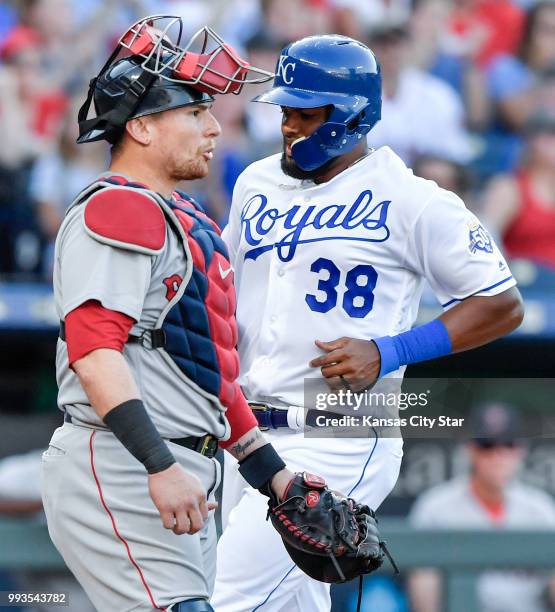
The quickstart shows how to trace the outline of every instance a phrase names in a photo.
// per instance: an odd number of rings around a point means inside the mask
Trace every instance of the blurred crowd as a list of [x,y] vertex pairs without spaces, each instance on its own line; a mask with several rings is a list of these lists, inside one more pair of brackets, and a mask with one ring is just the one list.
[[[132,22],[147,14],[182,14],[191,34],[207,23],[257,66],[273,71],[280,48],[289,41],[311,34],[338,32],[366,42],[378,54],[383,70],[383,119],[368,136],[371,147],[389,146],[420,174],[459,194],[503,245],[508,256],[529,259],[555,270],[555,0],[110,0],[5,0],[0,6],[0,162],[0,274],[3,278],[50,280],[53,242],[64,211],[76,194],[107,166],[110,151],[104,143],[76,145],[78,109],[84,99],[90,78],[97,73],[119,37]],[[238,96],[219,97],[213,109],[223,128],[210,176],[199,184],[185,185],[223,226],[226,221],[233,185],[242,168],[255,159],[280,150],[280,109],[248,101],[258,92],[250,86]]]

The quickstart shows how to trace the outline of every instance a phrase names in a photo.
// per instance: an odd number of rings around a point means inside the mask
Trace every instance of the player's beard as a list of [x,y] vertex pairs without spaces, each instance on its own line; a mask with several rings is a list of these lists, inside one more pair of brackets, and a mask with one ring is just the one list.
[[202,179],[208,175],[208,162],[201,159],[196,159],[190,160],[187,161],[173,164],[170,172],[171,178],[178,181]]
[[285,143],[284,141],[281,162],[281,168],[284,174],[293,178],[301,180],[313,180],[325,173],[335,160],[333,158],[324,163],[323,165],[313,170],[307,171],[300,168],[293,159],[292,157],[288,157],[285,152]]

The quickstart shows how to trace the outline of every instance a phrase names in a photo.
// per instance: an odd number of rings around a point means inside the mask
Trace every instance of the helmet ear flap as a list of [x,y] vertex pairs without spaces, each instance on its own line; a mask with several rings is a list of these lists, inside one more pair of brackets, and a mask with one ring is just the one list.
[[365,109],[358,113],[346,123],[333,121],[333,113],[331,117],[332,121],[327,121],[318,127],[309,137],[294,144],[292,148],[292,157],[299,167],[306,171],[314,170],[333,158],[349,152],[361,141],[362,136],[368,133],[372,127],[369,123],[364,123]]
[[368,113],[368,106],[365,106],[354,117],[347,122],[347,133],[350,135],[356,132],[358,132],[364,135],[373,127],[371,120]]
[[348,133],[352,133],[357,130],[361,121],[364,117],[364,112],[360,113],[350,121],[346,125]]

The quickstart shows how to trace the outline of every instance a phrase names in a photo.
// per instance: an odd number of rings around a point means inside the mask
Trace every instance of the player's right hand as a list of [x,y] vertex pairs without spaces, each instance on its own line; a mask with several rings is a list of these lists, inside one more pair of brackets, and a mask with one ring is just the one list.
[[152,500],[160,514],[164,527],[172,530],[176,535],[187,534],[193,534],[202,529],[210,511],[217,507],[217,503],[207,502],[205,489],[197,477],[183,469],[178,463],[174,464],[162,472],[148,475],[149,492]]
[[330,342],[315,341],[316,346],[325,353],[312,360],[308,366],[315,368],[320,368],[322,375],[332,390],[343,389],[347,388],[354,392],[359,392],[369,388],[378,380],[381,364],[380,352],[373,341],[344,337]]

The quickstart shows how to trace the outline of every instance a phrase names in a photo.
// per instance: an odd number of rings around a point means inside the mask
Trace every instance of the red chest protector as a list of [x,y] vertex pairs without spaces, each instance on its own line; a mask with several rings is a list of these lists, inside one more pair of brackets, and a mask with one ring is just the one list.
[[175,193],[173,202],[167,203],[174,218],[169,217],[184,240],[185,250],[189,252],[192,265],[188,266],[187,277],[183,279],[184,290],[178,291],[161,325],[166,337],[165,349],[183,372],[203,389],[217,396],[226,407],[236,401],[236,394],[242,394],[236,381],[239,371],[239,358],[236,350],[237,338],[237,326],[235,317],[236,297],[231,266],[226,246],[221,238],[218,226],[202,212],[196,203],[181,193]]
[[172,371],[183,378],[200,393],[213,400],[222,408],[238,408],[253,416],[236,380],[239,374],[239,361],[237,350],[236,296],[233,281],[233,274],[226,246],[221,237],[219,228],[201,209],[197,203],[184,193],[175,192],[170,202],[139,184],[129,182],[119,175],[98,181],[77,197],[76,204],[86,200],[85,221],[87,232],[103,242],[154,255],[164,250],[167,222],[182,242],[186,257],[186,265],[182,275],[175,274],[165,280],[168,303],[160,315],[155,327],[146,334],[145,346],[161,351],[165,359],[173,364]]

